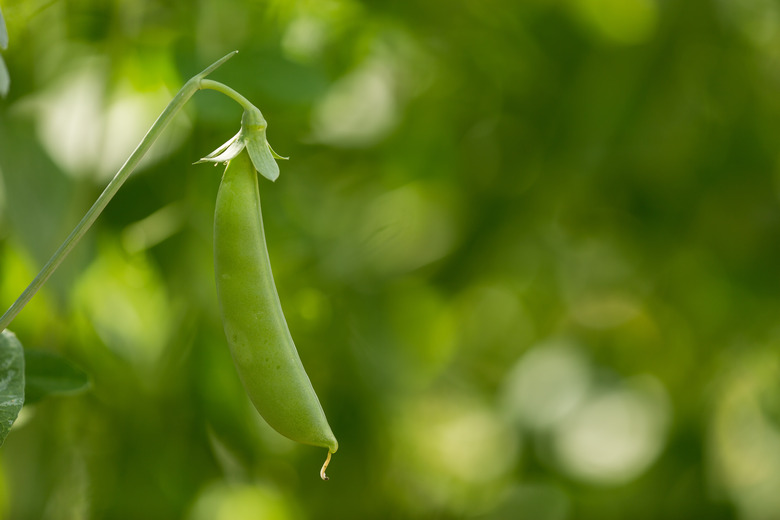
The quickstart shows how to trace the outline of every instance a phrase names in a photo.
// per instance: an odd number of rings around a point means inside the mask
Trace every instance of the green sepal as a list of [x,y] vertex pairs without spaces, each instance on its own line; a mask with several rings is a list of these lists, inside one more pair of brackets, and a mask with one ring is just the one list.
[[274,151],[270,144],[271,143],[268,143],[268,147],[273,157],[277,159],[284,160],[289,160],[289,157],[285,157],[280,155]]
[[273,156],[270,151],[266,136],[267,123],[262,114],[255,106],[250,109],[245,110],[242,117],[242,130],[247,149],[252,162],[256,170],[263,176],[271,181],[275,181],[279,175],[279,168],[275,161]]
[[209,154],[195,163],[196,164],[204,162],[213,162],[215,163],[226,162],[238,155],[244,146],[242,136],[242,131],[239,131],[237,134],[225,143]]
[[258,131],[252,133],[246,137],[246,147],[252,162],[255,168],[261,175],[274,182],[279,176],[280,170],[271,152],[265,136],[265,129]]

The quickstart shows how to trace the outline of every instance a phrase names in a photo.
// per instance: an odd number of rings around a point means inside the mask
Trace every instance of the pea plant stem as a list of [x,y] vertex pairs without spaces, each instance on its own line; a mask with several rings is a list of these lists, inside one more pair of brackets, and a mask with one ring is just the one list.
[[204,79],[200,81],[200,89],[209,89],[217,91],[231,98],[239,104],[246,110],[251,110],[255,108],[253,104],[248,101],[245,97],[230,87],[221,83],[212,80]]
[[133,171],[169,123],[193,95],[200,89],[207,88],[219,91],[238,101],[242,106],[249,101],[229,87],[203,78],[208,75],[237,53],[239,51],[233,51],[215,62],[185,83],[153,124],[142,140],[74,229],[20,296],[0,318],[0,331],[5,330],[13,320],[44,284],[88,230]]

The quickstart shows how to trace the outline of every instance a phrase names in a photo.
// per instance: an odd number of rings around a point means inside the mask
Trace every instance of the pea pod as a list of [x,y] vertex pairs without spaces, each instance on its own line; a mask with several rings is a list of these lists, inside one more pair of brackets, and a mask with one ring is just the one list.
[[273,278],[263,230],[257,173],[245,150],[229,161],[220,185],[215,209],[214,243],[216,283],[224,327],[232,357],[242,382],[257,411],[275,430],[294,441],[327,448],[329,453],[321,472],[322,479],[328,480],[324,472],[332,454],[338,450],[338,444],[298,354],[285,320]]

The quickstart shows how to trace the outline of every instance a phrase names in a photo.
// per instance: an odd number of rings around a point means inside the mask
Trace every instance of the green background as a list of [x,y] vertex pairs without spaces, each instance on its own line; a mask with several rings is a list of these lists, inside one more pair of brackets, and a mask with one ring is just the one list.
[[211,223],[221,168],[192,164],[238,131],[241,108],[213,91],[198,92],[55,276],[11,326],[25,347],[59,351],[90,374],[92,390],[77,396],[51,397],[24,409],[0,453],[0,519],[274,519],[460,518],[554,520],[577,519],[771,519],[780,517],[780,203],[780,4],[773,0],[654,0],[254,1],[4,0],[11,91],[0,103],[0,302],[9,306],[84,213],[182,83],[228,51],[241,51],[211,77],[229,84],[256,104],[269,122],[268,141],[285,157],[278,182],[261,181],[266,230],[277,286],[293,336],[340,445],[324,484],[317,475],[326,451],[289,442],[263,424],[242,391],[223,337],[213,279]]

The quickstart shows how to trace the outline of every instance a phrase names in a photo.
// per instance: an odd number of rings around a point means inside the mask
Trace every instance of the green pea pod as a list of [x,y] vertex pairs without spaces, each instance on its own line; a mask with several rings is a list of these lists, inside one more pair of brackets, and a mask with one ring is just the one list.
[[246,151],[242,151],[228,163],[221,182],[216,202],[214,240],[216,282],[225,332],[235,365],[245,388],[258,412],[279,433],[298,442],[328,448],[329,453],[320,475],[326,481],[325,470],[332,454],[338,450],[338,442],[332,432],[320,403],[299,357],[285,320],[273,278],[263,228],[257,174]]

